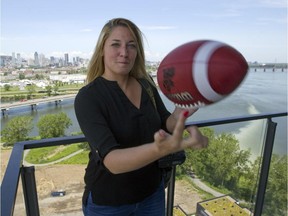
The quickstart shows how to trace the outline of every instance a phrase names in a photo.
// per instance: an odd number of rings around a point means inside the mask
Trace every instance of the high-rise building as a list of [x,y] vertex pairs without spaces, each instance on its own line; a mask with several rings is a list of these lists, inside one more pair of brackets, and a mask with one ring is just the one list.
[[65,53],[64,56],[64,66],[67,66],[69,61],[69,58],[68,53]]
[[50,64],[53,65],[55,64],[55,58],[56,57],[52,56],[50,58]]
[[21,66],[22,62],[21,56],[20,53],[17,53],[17,66]]
[[12,66],[14,67],[16,65],[15,52],[13,52],[12,55]]
[[48,59],[46,59],[44,54],[40,53],[39,56],[39,61],[40,67],[44,67],[48,65]]
[[34,54],[34,65],[36,66],[40,66],[38,54],[36,51]]
[[60,58],[58,63],[59,67],[60,67],[64,66],[64,62],[62,58]]
[[10,65],[12,61],[12,57],[10,56],[8,56],[0,55],[0,66],[9,66]]

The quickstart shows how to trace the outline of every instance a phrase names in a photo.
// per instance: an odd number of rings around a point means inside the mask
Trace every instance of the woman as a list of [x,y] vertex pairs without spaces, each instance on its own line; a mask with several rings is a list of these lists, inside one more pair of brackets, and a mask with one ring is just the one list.
[[[121,18],[115,18],[105,24],[101,32],[93,55],[89,65],[87,77],[88,84],[80,90],[75,99],[75,110],[78,121],[91,149],[84,179],[86,184],[83,199],[83,211],[85,215],[117,215],[122,216],[133,215],[162,216],[165,211],[165,195],[161,171],[158,167],[157,160],[166,155],[177,152],[189,147],[196,148],[206,147],[208,142],[206,137],[202,135],[195,126],[187,128],[190,135],[186,140],[182,138],[186,118],[196,110],[183,110],[176,107],[172,114],[168,112],[163,103],[156,88],[145,70],[145,59],[141,32],[137,26],[129,20]],[[152,92],[152,97],[147,90],[143,83],[147,83]]]

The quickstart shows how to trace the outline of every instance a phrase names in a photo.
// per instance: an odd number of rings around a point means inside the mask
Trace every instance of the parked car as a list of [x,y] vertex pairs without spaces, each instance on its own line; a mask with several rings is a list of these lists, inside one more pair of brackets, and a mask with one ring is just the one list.
[[51,194],[52,197],[65,196],[66,195],[66,191],[62,190],[58,190],[60,191],[52,191]]

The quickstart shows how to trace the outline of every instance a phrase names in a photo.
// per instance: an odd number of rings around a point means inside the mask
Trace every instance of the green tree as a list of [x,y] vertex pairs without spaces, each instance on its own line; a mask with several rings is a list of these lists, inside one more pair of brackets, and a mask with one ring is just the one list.
[[16,142],[23,141],[27,139],[29,132],[33,129],[32,118],[33,117],[27,116],[20,116],[12,118],[9,122],[8,122],[6,126],[1,132],[2,139],[5,143],[5,145],[12,145]]
[[9,91],[11,87],[11,85],[7,84],[6,85],[5,83],[4,88],[5,91]]
[[26,89],[28,92],[27,99],[29,99],[33,96],[31,95],[36,92],[36,85],[34,84],[30,84],[32,85],[28,85],[27,84]]
[[231,134],[222,134],[216,138],[216,143],[212,147],[210,153],[214,153],[212,155],[213,158],[218,158],[218,160],[214,160],[214,171],[215,169],[214,175],[216,182],[224,187],[224,183],[226,183],[226,187],[230,189],[235,187],[242,173],[244,173],[246,168],[247,168],[246,163],[249,159],[250,153],[246,151],[240,149],[239,143],[235,136]]
[[21,73],[19,73],[19,78],[20,80],[25,79],[25,74]]
[[[201,158],[201,154],[203,154],[203,150],[205,149],[196,150],[188,149],[186,151],[186,158],[185,163],[181,165],[181,169],[183,169],[186,171],[184,172],[189,172],[197,170],[197,172],[202,173],[202,171],[201,171],[202,169],[204,173],[205,168],[202,163],[197,159],[200,158]],[[214,130],[211,128],[206,127],[200,129],[203,134],[204,135],[208,137],[209,143],[213,142],[213,141],[215,137]],[[184,132],[184,137],[188,135],[186,134],[188,133]]]
[[47,94],[50,98],[52,91],[52,86],[49,85],[45,87],[45,88],[47,92]]
[[222,133],[222,134],[216,136],[213,129],[205,128],[201,130],[203,134],[207,136],[209,140],[209,144],[206,149],[198,150],[190,150],[186,152],[188,160],[188,166],[193,168],[197,173],[199,175],[203,177],[212,184],[216,186],[220,186],[225,187],[229,189],[236,189],[238,186],[239,179],[249,171],[249,163],[250,151],[240,150],[239,142],[238,141],[233,134]]
[[44,79],[44,75],[42,74],[36,74],[35,77],[35,79],[39,80]]
[[255,187],[255,183],[258,179],[254,178],[254,173],[253,173],[251,168],[252,164],[249,160],[251,153],[250,151],[241,150],[239,151],[238,152],[237,165],[234,170],[233,168],[232,179],[233,179],[235,184],[232,184],[228,185],[228,189],[229,188],[234,192],[235,196],[240,197],[241,197],[246,200],[247,200],[251,199],[251,195],[253,192]]
[[59,82],[56,82],[53,87],[54,95],[57,95],[58,89],[59,91],[59,86],[60,86]]
[[63,112],[56,114],[49,114],[42,116],[39,120],[37,124],[37,126],[39,130],[39,134],[41,137],[42,138],[50,138],[64,136],[65,134],[65,129],[66,129],[73,124],[70,118]]
[[286,216],[287,214],[287,155],[282,156],[276,155],[274,154],[271,159],[270,167],[269,172],[269,176],[265,196],[263,212],[263,216],[277,215],[278,216]]

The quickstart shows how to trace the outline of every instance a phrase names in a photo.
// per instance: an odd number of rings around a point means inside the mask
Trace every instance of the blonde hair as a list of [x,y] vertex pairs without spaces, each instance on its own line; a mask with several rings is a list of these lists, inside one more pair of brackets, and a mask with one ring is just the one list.
[[94,53],[89,63],[86,83],[90,83],[98,77],[103,75],[104,71],[103,50],[105,42],[111,33],[114,27],[121,26],[127,27],[130,31],[136,43],[137,50],[137,54],[134,65],[129,74],[137,79],[141,78],[145,78],[148,80],[150,80],[145,68],[145,58],[143,44],[143,34],[140,30],[134,23],[129,20],[122,18],[114,18],[116,19],[109,20],[104,26],[101,31],[95,48]]

